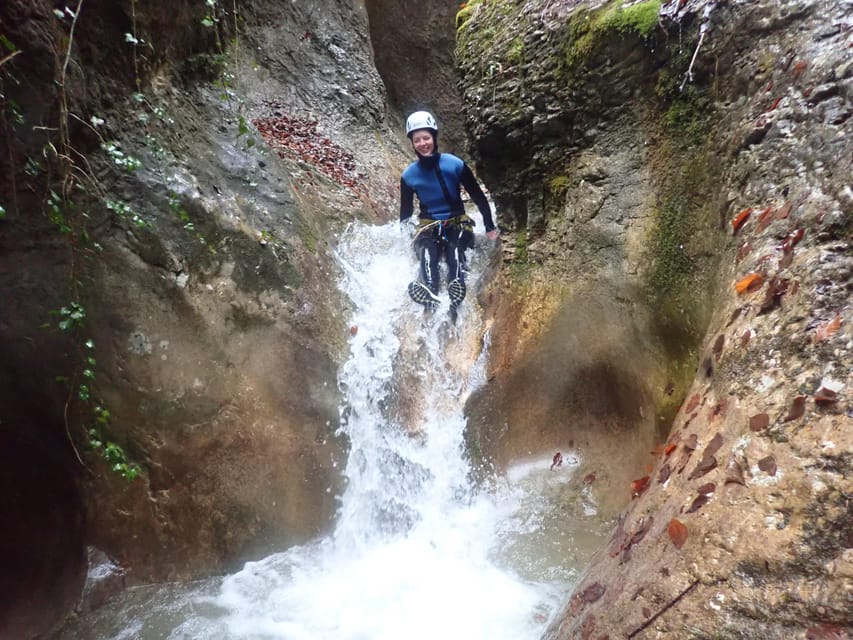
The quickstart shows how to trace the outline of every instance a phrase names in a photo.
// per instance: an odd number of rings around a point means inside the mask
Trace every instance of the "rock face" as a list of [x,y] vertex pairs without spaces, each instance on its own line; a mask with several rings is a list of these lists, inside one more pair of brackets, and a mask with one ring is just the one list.
[[[2,397],[2,501],[4,574],[0,582],[0,636],[29,637],[78,601],[86,574],[87,545],[119,565],[125,584],[185,579],[224,571],[271,550],[308,539],[330,524],[340,479],[336,465],[347,445],[334,435],[338,425],[337,363],[344,347],[346,311],[337,291],[329,240],[353,218],[387,221],[401,163],[400,135],[386,124],[384,87],[373,65],[365,8],[317,3],[141,3],[86,0],[65,5],[12,0],[0,6],[0,90],[3,112],[0,242]],[[138,464],[141,476],[130,483],[108,468]]]
[[[852,631],[853,561],[849,499],[851,488],[851,274],[853,73],[849,3],[642,3],[627,7],[542,1],[471,3],[458,43],[463,93],[480,170],[497,202],[504,233],[506,267],[499,286],[483,294],[495,311],[491,384],[472,404],[471,439],[482,459],[502,466],[518,456],[575,447],[595,470],[600,500],[622,511],[613,535],[588,568],[545,638],[841,638]],[[632,458],[616,447],[657,443]],[[497,432],[483,427],[497,416],[507,417]]]
[[369,16],[371,41],[373,45],[376,66],[387,88],[389,102],[404,116],[416,110],[425,109],[433,113],[440,127],[440,149],[461,155],[466,150],[467,140],[461,97],[457,85],[456,65],[453,55],[455,42],[454,18],[457,7],[452,3],[430,0],[419,2],[401,2],[397,0],[367,0],[366,5]]
[[[409,154],[373,60],[401,109],[439,99],[451,149],[467,128],[480,175],[492,191],[504,231],[504,264],[494,285],[478,294],[493,316],[490,384],[469,404],[472,455],[500,469],[523,456],[574,450],[583,460],[601,509],[619,522],[546,635],[550,638],[695,637],[753,638],[838,637],[851,627],[851,311],[851,30],[849,2],[654,3],[585,6],[571,0],[472,0],[458,15],[458,59],[464,107],[454,106],[444,47],[453,16],[426,3],[136,3],[90,0],[68,4],[9,0],[0,4],[0,148],[1,451],[0,637],[32,637],[69,607],[88,609],[121,584],[203,576],[314,535],[330,523],[338,477],[336,364],[344,345],[344,304],[336,294],[329,239],[351,219],[393,219],[399,170]],[[404,37],[416,41],[430,90],[418,94]],[[125,465],[138,465],[142,476],[129,483],[108,468]]]

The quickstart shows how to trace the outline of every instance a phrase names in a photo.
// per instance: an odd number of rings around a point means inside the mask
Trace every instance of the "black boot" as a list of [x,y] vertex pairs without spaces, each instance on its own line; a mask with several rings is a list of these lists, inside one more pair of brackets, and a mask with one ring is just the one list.
[[408,293],[413,301],[424,306],[429,310],[434,310],[440,302],[438,298],[428,286],[419,281],[413,281],[408,286]]
[[466,295],[467,291],[464,281],[460,278],[457,278],[448,283],[448,293],[450,300],[450,317],[452,322],[456,323],[457,313],[457,309],[464,299]]

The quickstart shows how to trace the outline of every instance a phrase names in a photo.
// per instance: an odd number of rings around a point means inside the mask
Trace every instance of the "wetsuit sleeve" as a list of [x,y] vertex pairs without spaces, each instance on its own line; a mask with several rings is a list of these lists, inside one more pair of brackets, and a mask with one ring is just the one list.
[[413,200],[414,192],[412,188],[408,186],[401,176],[400,185],[400,220],[401,222],[411,217],[414,209]]
[[493,220],[490,206],[487,199],[475,177],[469,167],[465,164],[460,175],[460,182],[465,188],[467,192],[478,208],[483,218],[485,228],[487,232],[496,228]]

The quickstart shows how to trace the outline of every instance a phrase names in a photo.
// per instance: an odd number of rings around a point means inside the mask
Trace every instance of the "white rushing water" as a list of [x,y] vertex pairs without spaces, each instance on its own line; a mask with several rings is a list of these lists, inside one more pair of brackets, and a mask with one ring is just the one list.
[[[355,224],[345,235],[338,250],[343,289],[354,307],[349,358],[338,373],[344,398],[341,428],[351,444],[335,533],[311,544],[297,547],[248,564],[237,574],[195,585],[162,587],[132,596],[88,626],[91,636],[82,631],[69,637],[198,639],[377,640],[405,639],[514,640],[538,638],[575,577],[575,567],[585,561],[600,532],[590,496],[575,496],[570,509],[562,489],[572,474],[572,455],[558,473],[549,471],[550,460],[536,460],[517,467],[487,492],[473,487],[464,446],[464,400],[482,382],[489,338],[473,300],[464,302],[457,325],[450,324],[445,309],[428,316],[408,299],[405,286],[416,275],[416,263],[409,242],[394,223],[379,227]],[[487,256],[481,248],[474,252],[468,292],[472,292]]]

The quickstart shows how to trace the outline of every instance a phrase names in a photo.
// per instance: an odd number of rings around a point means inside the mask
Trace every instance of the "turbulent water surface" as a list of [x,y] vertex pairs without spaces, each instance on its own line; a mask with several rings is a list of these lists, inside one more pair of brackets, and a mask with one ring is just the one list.
[[[289,640],[508,639],[538,638],[603,532],[590,496],[567,496],[564,487],[578,461],[567,453],[565,465],[551,473],[549,460],[533,460],[517,466],[486,490],[472,485],[463,439],[465,398],[481,382],[490,338],[472,298],[465,303],[455,326],[441,310],[428,317],[406,297],[406,286],[417,270],[409,242],[394,223],[380,227],[355,224],[345,235],[338,250],[342,287],[354,307],[350,357],[340,370],[339,383],[345,399],[341,410],[342,428],[351,445],[345,473],[347,482],[334,532],[331,536],[249,563],[237,574],[200,583],[134,589],[66,630],[65,638],[166,639],[280,638]],[[472,254],[469,291],[474,289],[490,249],[487,245]],[[406,394],[407,411],[399,410],[399,394]]]

